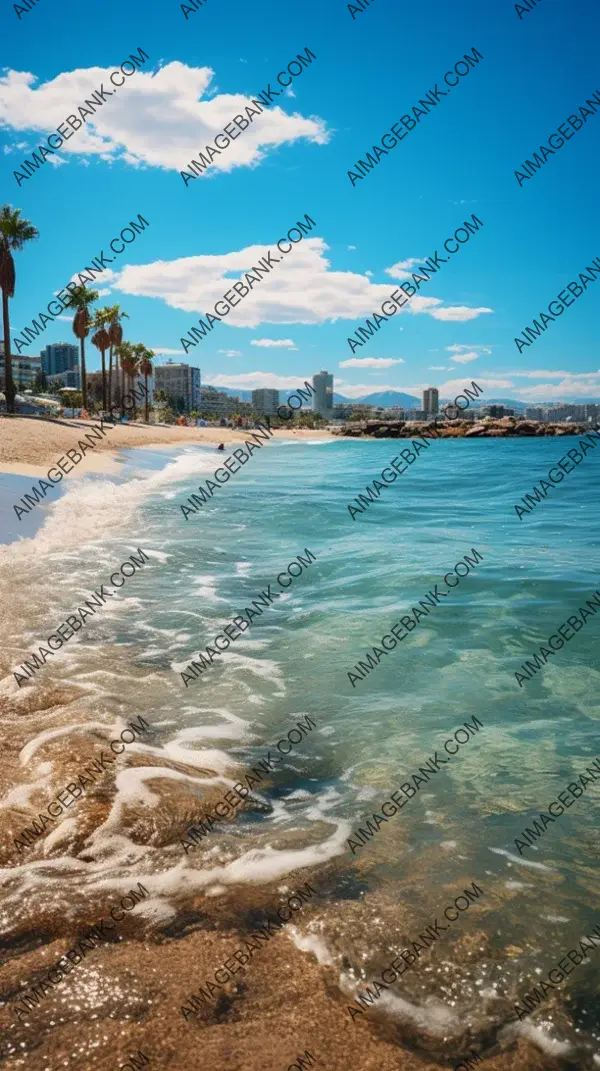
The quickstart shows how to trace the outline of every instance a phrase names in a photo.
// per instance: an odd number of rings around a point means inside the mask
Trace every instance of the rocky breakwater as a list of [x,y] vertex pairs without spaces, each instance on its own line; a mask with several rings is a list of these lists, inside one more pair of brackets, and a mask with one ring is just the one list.
[[584,423],[558,423],[554,424],[534,422],[513,417],[495,418],[486,417],[479,421],[426,422],[371,420],[359,422],[350,422],[331,429],[333,434],[348,437],[397,438],[415,438],[424,433],[441,438],[478,437],[526,437],[580,435],[590,428]]

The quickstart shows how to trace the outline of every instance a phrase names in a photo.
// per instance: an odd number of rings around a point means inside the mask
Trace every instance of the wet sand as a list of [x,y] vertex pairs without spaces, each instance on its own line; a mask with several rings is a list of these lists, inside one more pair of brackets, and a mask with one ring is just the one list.
[[[369,862],[352,866],[343,857],[318,868],[299,868],[279,881],[221,887],[220,894],[210,896],[187,881],[184,867],[170,918],[157,913],[158,899],[134,909],[116,929],[112,942],[98,946],[20,1022],[13,1013],[21,992],[47,976],[47,971],[101,919],[108,919],[110,906],[140,879],[149,889],[160,870],[132,865],[129,877],[114,874],[114,888],[101,887],[96,877],[65,872],[64,897],[68,910],[33,886],[25,895],[21,924],[11,928],[0,973],[3,1006],[0,1012],[0,1058],[7,1069],[63,1067],[80,1071],[114,1071],[140,1050],[151,1058],[150,1068],[244,1071],[286,1071],[307,1048],[315,1058],[315,1066],[334,1071],[429,1071],[454,1065],[474,1044],[466,1026],[450,1030],[448,1038],[396,1024],[374,1007],[352,1023],[346,1009],[353,997],[340,988],[340,958],[332,948],[334,963],[319,963],[313,950],[300,951],[291,938],[309,935],[317,947],[325,922],[330,932],[333,920],[344,937],[346,967],[358,970],[374,937],[368,925],[376,914],[393,942],[401,930],[413,928],[421,905],[394,903],[385,890],[366,892]],[[23,779],[19,750],[40,731],[82,721],[77,688],[48,686],[37,693],[7,689],[5,679],[0,706],[8,732],[0,781],[2,796]],[[52,786],[5,815],[0,860],[7,869],[20,863],[10,838],[21,830],[109,737],[111,722],[106,729],[80,729],[66,737],[44,741],[35,758],[52,762]],[[275,907],[308,881],[317,895],[253,957],[248,967],[224,984],[220,994],[185,1020],[180,1009],[264,920],[265,907],[273,917]],[[149,811],[132,806],[122,818],[122,829],[132,842],[179,851],[178,840],[198,805],[197,795],[186,786],[174,788],[158,777],[150,786],[161,796],[160,806]],[[51,846],[41,836],[26,854],[26,864],[48,865],[66,856],[86,870],[86,838],[108,818],[115,794],[112,770],[88,798],[78,800],[74,834]],[[520,1038],[501,1054],[492,1031],[483,1049],[481,1036],[476,1040],[486,1071],[555,1071],[565,1067]],[[215,831],[195,852],[200,868],[215,865],[214,853],[227,859],[227,836]],[[454,949],[461,962],[474,958],[475,944],[486,944],[482,934],[465,934]],[[133,746],[123,758],[123,767],[153,764]],[[394,992],[411,1001],[416,994],[399,985]],[[185,774],[186,764],[168,764]],[[356,883],[363,872],[365,880],[359,893]],[[104,885],[111,886],[110,867]],[[12,894],[10,879],[4,890]]]
[[[14,418],[0,418],[0,471],[17,474],[39,476],[69,450],[77,447],[77,442],[96,421],[67,420],[51,421],[24,417]],[[178,445],[243,442],[250,432],[214,427],[196,428],[175,426],[162,427],[137,423],[127,425],[105,424],[106,434],[102,440],[98,440],[73,471],[73,475],[80,476],[90,472],[118,472],[118,462],[108,454],[122,448],[141,447],[166,447]],[[299,429],[292,430],[285,429],[273,432],[273,438],[324,439],[333,437],[324,430]]]

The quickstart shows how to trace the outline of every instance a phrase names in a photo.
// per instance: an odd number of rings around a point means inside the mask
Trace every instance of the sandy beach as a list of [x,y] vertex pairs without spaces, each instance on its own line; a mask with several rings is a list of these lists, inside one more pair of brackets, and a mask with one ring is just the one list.
[[[52,420],[22,417],[18,418],[0,418],[0,470],[9,473],[36,476],[69,450],[77,447],[78,441],[97,421],[70,420],[66,419]],[[138,422],[125,425],[105,424],[106,436],[95,443],[94,448],[74,470],[74,475],[81,476],[91,472],[117,472],[119,467],[111,453],[119,449],[135,447],[169,447],[180,443],[184,445],[244,441],[248,433],[243,430],[213,427],[162,427]],[[333,437],[325,430],[296,429],[274,431],[273,438],[325,439]]]

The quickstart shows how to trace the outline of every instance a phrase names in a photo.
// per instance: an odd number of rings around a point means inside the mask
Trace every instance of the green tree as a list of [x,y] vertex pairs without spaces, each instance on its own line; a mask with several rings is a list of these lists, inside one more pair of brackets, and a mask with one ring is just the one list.
[[64,306],[75,310],[73,325],[73,332],[80,342],[80,373],[81,377],[82,405],[87,410],[87,381],[85,361],[85,339],[89,333],[91,321],[89,306],[97,300],[99,295],[97,291],[88,289],[84,286],[79,286],[70,292],[70,298]]
[[[128,318],[128,314],[121,310],[119,305],[117,304],[106,308],[110,315],[107,328],[108,332],[110,345],[109,354],[108,390],[109,408],[111,408],[113,396],[112,389],[112,371],[114,350],[122,344],[123,340],[123,330],[121,322],[122,318]],[[121,404],[121,415],[124,416],[123,401],[123,371],[121,368],[120,394]],[[115,356],[115,373],[118,383],[118,361]]]
[[145,410],[145,423],[148,424],[148,377],[153,373],[153,366],[152,362],[155,356],[154,351],[147,349],[143,344],[139,344],[133,347],[134,351],[138,351],[139,365],[139,372],[144,376],[145,396],[145,400],[144,404]]
[[0,286],[2,294],[6,410],[10,413],[14,412],[15,387],[13,381],[10,330],[9,300],[14,297],[16,281],[15,266],[12,253],[21,251],[26,242],[39,238],[39,232],[28,220],[20,218],[21,209],[14,209],[5,203],[0,210]]
[[64,408],[81,408],[83,400],[81,392],[75,392],[70,390],[64,391],[65,390],[59,392],[62,404]]
[[47,385],[47,378],[45,373],[42,368],[42,370],[36,373],[32,386],[34,393],[42,393],[46,391]]
[[143,344],[136,344],[135,346],[128,342],[123,342],[119,348],[121,367],[129,383],[129,391],[132,397],[133,409],[133,420],[136,421],[136,408],[135,397],[133,393],[133,383],[138,370],[140,358],[140,346],[143,350]]
[[111,308],[106,306],[95,310],[94,314],[94,318],[91,326],[95,333],[92,337],[92,343],[101,353],[102,389],[102,407],[105,412],[107,408],[105,352],[110,347],[110,338],[107,328],[107,326],[110,321]]

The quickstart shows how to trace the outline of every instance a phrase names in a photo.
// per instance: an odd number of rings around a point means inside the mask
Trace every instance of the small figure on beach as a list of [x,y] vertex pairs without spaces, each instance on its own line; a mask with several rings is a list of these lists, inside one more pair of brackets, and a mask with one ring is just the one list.
[[220,443],[217,448],[217,450],[222,451],[225,449],[224,443]]

